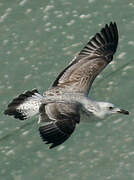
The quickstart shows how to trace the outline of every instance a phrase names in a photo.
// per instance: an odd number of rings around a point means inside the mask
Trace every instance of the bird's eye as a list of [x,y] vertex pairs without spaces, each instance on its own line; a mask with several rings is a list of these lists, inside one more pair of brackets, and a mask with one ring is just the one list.
[[109,110],[113,110],[115,108],[111,106],[110,105]]

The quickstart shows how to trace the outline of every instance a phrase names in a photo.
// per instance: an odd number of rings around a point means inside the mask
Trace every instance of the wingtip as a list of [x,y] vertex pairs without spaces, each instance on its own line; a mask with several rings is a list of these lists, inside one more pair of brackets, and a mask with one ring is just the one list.
[[116,21],[110,21],[109,25],[113,25],[112,24],[116,25]]
[[109,63],[112,59],[114,54],[116,51],[118,43],[118,30],[116,22],[112,22],[112,20],[109,24],[105,24],[105,26],[99,31],[101,32],[96,33],[93,37],[87,44],[79,54],[80,55],[85,56],[90,55],[103,56],[105,57],[107,62]]

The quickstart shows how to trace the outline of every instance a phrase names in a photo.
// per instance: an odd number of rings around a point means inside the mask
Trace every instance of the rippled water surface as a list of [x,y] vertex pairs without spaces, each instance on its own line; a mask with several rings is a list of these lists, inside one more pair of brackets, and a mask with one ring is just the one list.
[[[132,0],[128,1],[124,0],[84,0],[86,1],[76,0],[71,1],[61,0],[57,1],[51,0],[31,0],[16,0],[12,1],[8,0],[1,0],[0,3],[0,102],[1,113],[0,126],[0,179],[3,180],[82,180],[134,180],[134,81],[134,3]],[[37,87],[41,93],[48,88],[55,79],[58,74],[69,62],[72,58],[87,42],[89,38],[101,29],[105,23],[112,21],[116,21],[118,25],[120,37],[118,49],[113,61],[95,81],[89,96],[93,99],[109,101],[132,112],[129,116],[115,115],[104,120],[96,121],[89,121],[89,123],[80,123],[70,139],[62,145],[50,151],[47,146],[42,142],[38,133],[37,117],[31,119],[24,122],[3,115],[3,112],[9,102],[12,98],[25,90],[30,90]]]

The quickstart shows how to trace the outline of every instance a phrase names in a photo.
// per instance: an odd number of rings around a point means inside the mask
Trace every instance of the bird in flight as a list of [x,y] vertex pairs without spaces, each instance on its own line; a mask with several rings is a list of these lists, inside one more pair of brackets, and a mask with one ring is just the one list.
[[40,135],[42,139],[46,144],[50,144],[49,148],[53,148],[61,144],[67,140],[74,131],[76,126],[80,122],[81,108],[89,115],[87,116],[93,115],[103,119],[107,115],[118,113],[129,114],[129,112],[125,110],[121,109],[117,107],[111,103],[107,102],[102,102],[94,101],[88,98],[88,94],[93,82],[96,77],[112,60],[117,48],[118,42],[118,31],[117,26],[115,22],[111,22],[110,24],[106,24],[104,28],[102,28],[100,32],[95,34],[86,45],[79,53],[69,64],[58,76],[54,82],[49,90],[45,91],[43,95],[40,94],[36,88],[30,91],[27,91],[12,100],[12,101],[8,106],[4,113],[20,120],[25,120],[37,114],[39,115],[39,121],[38,121],[40,125],[39,130]]

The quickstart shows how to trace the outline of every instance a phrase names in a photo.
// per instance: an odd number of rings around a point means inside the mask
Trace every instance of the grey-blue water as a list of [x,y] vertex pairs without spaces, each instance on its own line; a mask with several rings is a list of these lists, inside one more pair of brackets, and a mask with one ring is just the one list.
[[[16,0],[12,1],[8,0],[0,0],[0,107],[1,111],[0,126],[0,180],[82,180],[134,180],[134,1],[118,0],[75,0],[71,1],[61,0],[57,1],[51,0],[31,0]],[[10,117],[5,116],[3,112],[12,98],[26,90],[30,90],[36,88],[42,92],[48,88],[55,79],[59,72],[65,67],[78,51],[80,51],[92,35],[99,31],[104,25],[112,21],[116,21],[119,29],[120,36],[118,49],[113,61],[100,75],[95,81],[88,97],[93,99],[109,101],[131,112],[130,116],[115,115],[106,119],[98,121],[89,121],[89,123],[80,123],[70,139],[60,146],[51,150],[41,140],[38,132],[37,117],[23,122]]]

